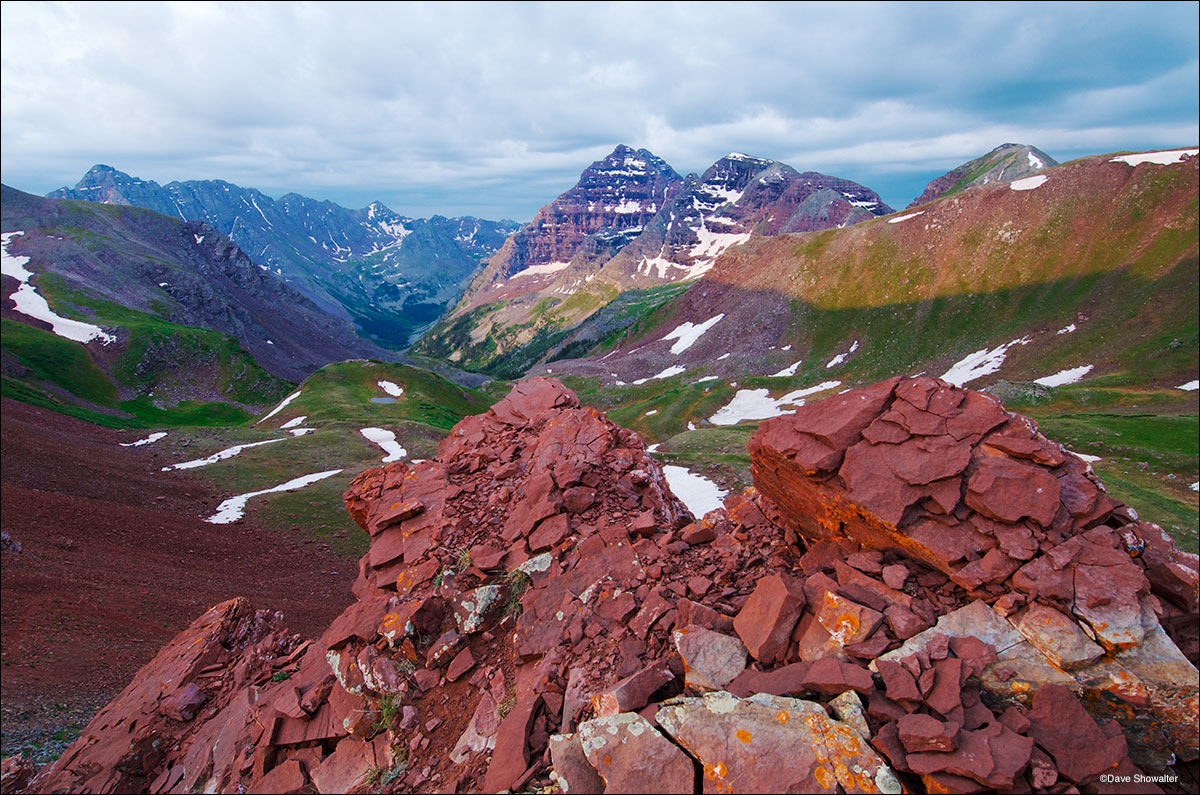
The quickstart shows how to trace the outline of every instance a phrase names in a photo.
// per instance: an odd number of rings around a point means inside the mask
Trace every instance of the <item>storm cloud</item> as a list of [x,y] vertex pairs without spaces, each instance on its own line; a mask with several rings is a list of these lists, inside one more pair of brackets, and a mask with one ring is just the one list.
[[75,182],[93,163],[105,163],[148,180],[224,179],[278,195],[291,190],[356,208],[378,199],[406,215],[471,215],[522,220],[575,181],[582,168],[620,143],[649,149],[683,172],[700,170],[734,150],[861,181],[901,208],[934,176],[1008,141],[1033,144],[1062,161],[1088,153],[1195,145],[1200,133],[1200,52],[1197,3],[852,3],[250,4],[64,4],[5,2],[2,17],[2,170],[4,183],[38,194]]

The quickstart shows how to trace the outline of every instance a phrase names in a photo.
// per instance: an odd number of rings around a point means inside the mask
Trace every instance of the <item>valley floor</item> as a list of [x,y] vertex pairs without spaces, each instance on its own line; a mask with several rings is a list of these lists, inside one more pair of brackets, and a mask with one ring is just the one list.
[[202,522],[225,496],[189,472],[159,472],[169,461],[154,446],[120,447],[146,435],[146,431],[109,429],[4,398],[2,408],[2,528],[22,549],[2,552],[2,754],[22,753],[44,760],[59,754],[99,708],[117,694],[162,645],[211,606],[237,595],[248,596],[256,607],[283,611],[290,630],[312,638],[353,600],[349,587],[357,573],[355,562],[299,534],[262,528],[252,518],[227,526]]

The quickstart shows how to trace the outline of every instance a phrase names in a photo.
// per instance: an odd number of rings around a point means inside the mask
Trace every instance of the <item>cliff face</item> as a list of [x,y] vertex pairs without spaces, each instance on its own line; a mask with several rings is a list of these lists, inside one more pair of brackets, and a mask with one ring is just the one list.
[[1108,497],[1086,466],[987,396],[920,378],[895,379],[821,401],[765,424],[750,445],[756,486],[699,520],[688,515],[635,435],[614,425],[551,379],[525,381],[485,414],[460,421],[430,461],[368,469],[345,492],[346,508],[373,540],[354,588],[357,600],[313,643],[283,633],[276,617],[235,600],[212,609],[163,651],[34,785],[35,790],[216,790],[348,792],[374,785],[389,791],[496,791],[555,783],[565,791],[693,791],[708,779],[737,791],[945,791],[950,788],[1051,790],[1096,785],[1103,774],[1131,775],[1196,757],[1197,559]]

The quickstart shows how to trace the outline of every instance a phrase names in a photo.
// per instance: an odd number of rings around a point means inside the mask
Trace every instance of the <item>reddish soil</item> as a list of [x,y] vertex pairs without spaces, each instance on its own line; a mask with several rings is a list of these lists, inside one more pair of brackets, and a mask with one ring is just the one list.
[[202,521],[224,497],[185,472],[161,472],[153,446],[121,447],[118,443],[142,439],[149,431],[115,431],[7,399],[2,403],[2,527],[23,549],[2,552],[2,727],[4,756],[22,749],[42,758],[60,752],[97,710],[118,693],[164,644],[212,605],[238,595],[249,597],[256,607],[283,611],[288,628],[307,637],[316,637],[354,599],[349,589],[357,572],[356,562],[319,549],[316,542],[256,526],[250,519],[222,527]]

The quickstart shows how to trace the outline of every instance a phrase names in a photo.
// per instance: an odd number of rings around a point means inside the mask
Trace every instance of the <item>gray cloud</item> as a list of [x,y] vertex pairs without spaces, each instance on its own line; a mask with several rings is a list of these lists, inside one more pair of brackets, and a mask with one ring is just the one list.
[[893,205],[905,205],[932,176],[1008,140],[1035,144],[1061,159],[1110,150],[1194,145],[1200,133],[1198,16],[1196,3],[739,4],[686,3],[418,4],[62,4],[5,2],[2,24],[2,170],[5,183],[39,193],[73,182],[96,161],[154,180],[223,178],[277,195],[291,190],[356,207],[378,198],[404,213],[529,217],[543,203],[572,184],[583,167],[619,143],[649,148],[681,171],[700,170],[732,150],[781,159],[802,170],[824,170],[874,186]]

